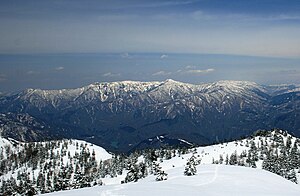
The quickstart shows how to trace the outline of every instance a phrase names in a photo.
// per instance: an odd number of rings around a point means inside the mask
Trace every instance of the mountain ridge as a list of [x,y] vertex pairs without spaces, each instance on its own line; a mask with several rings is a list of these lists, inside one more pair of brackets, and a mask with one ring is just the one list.
[[[267,86],[245,81],[221,81],[197,85],[180,82],[169,79],[161,82],[149,82],[129,81],[96,83],[75,89],[50,90],[30,89],[0,98],[0,113],[6,114],[11,113],[29,115],[50,127],[48,136],[52,138],[70,138],[85,139],[90,142],[103,146],[112,151],[128,151],[141,142],[159,135],[166,135],[171,139],[182,139],[197,144],[209,144],[219,141],[238,138],[248,135],[259,129],[280,128],[293,131],[296,135],[300,135],[300,124],[296,118],[300,113],[300,89],[298,85]],[[38,136],[30,140],[37,141],[43,139]],[[3,133],[14,132],[11,128]]]

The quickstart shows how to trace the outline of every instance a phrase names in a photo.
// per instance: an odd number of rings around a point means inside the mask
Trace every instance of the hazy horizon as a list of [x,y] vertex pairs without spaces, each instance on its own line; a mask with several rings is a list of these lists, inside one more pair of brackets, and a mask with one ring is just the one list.
[[212,82],[222,80],[245,80],[263,84],[300,83],[300,0],[266,0],[262,1],[234,0],[223,1],[217,0],[178,0],[174,1],[166,0],[113,0],[109,1],[89,0],[85,1],[73,0],[48,0],[42,1],[2,0],[0,4],[0,91],[9,92],[21,90],[27,88],[56,89],[80,87],[95,82],[131,80],[146,81],[162,81],[168,78],[189,83],[196,83]]
[[196,84],[226,80],[239,80],[250,81],[265,85],[276,84],[300,84],[300,71],[298,66],[300,59],[294,58],[255,57],[251,56],[222,55],[212,54],[174,54],[160,53],[151,54],[123,53],[121,54],[56,54],[22,55],[0,55],[1,79],[0,92],[10,92],[22,90],[28,88],[52,89],[75,88],[97,82],[106,82],[130,80],[137,81],[163,81],[167,79],[171,79],[183,82]]

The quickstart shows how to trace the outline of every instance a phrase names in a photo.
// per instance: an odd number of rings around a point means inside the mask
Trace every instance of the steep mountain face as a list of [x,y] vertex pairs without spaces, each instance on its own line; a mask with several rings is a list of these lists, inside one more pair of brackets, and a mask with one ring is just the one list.
[[[77,89],[49,90],[29,89],[17,94],[0,97],[0,112],[4,114],[11,113],[29,115],[45,125],[48,129],[43,133],[49,137],[57,138],[62,137],[83,139],[100,145],[111,151],[120,151],[125,152],[138,146],[147,139],[162,135],[170,139],[181,139],[198,144],[208,144],[219,141],[238,138],[250,134],[258,129],[269,129],[275,127],[294,131],[295,135],[300,136],[299,108],[300,104],[300,86],[292,85],[270,86],[262,86],[252,82],[234,81],[223,81],[207,84],[195,85],[183,83],[171,80],[160,82],[137,82],[129,81],[106,83],[97,83]],[[26,140],[40,140],[40,137],[30,137]],[[13,138],[18,140],[21,136]]]
[[48,125],[41,121],[33,117],[28,114],[18,113],[11,113],[9,112],[5,114],[0,114],[0,132],[3,137],[10,138],[14,138],[20,141],[43,141],[59,137],[59,135],[52,131],[51,127],[48,126]]

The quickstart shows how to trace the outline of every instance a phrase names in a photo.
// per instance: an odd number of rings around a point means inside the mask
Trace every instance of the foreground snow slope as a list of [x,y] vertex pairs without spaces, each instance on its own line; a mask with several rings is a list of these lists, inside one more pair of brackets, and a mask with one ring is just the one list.
[[283,196],[295,196],[300,194],[300,187],[293,183],[277,175],[263,170],[243,167],[223,165],[201,165],[197,166],[197,175],[188,177],[183,175],[183,167],[172,168],[166,171],[168,174],[168,180],[160,182],[155,181],[155,176],[150,176],[140,181],[133,183],[114,185],[100,186],[76,190],[64,191],[46,194],[48,196],[79,196],[83,195],[96,196],[107,196],[111,195],[115,196],[120,195],[137,196],[170,195],[174,196],[178,195],[202,195],[217,196],[221,195],[226,196],[240,195],[247,196],[272,196]]
[[[25,145],[31,145],[36,146],[32,149],[44,149],[43,156],[44,159],[42,163],[40,160],[43,157],[36,156],[35,159],[38,159],[34,170],[32,164],[27,162],[20,164],[16,166],[14,164],[14,169],[10,170],[6,170],[1,173],[0,177],[3,179],[8,179],[12,177],[16,179],[19,183],[18,172],[27,173],[31,181],[33,178],[33,173],[35,178],[37,178],[41,169],[49,168],[44,172],[47,173],[54,172],[57,176],[62,169],[61,166],[72,166],[74,169],[78,164],[82,164],[81,162],[79,163],[79,157],[84,153],[88,154],[87,158],[88,157],[94,157],[96,162],[107,160],[112,158],[112,155],[103,148],[99,146],[92,144],[82,140],[78,140],[74,139],[70,140],[56,140],[45,142],[37,142],[27,143],[19,142],[10,138],[7,139],[0,136],[0,157],[3,156],[3,160],[0,160],[0,162],[7,158],[9,156],[15,155],[17,158],[21,153],[26,154],[26,149],[24,152]],[[57,164],[53,164],[53,157],[56,157]],[[11,165],[11,162],[8,161],[1,164],[6,164]],[[50,167],[45,167],[49,164],[53,165]],[[0,178],[0,187],[2,186],[2,182]],[[29,160],[34,159],[33,156]],[[91,154],[94,152],[94,155]]]

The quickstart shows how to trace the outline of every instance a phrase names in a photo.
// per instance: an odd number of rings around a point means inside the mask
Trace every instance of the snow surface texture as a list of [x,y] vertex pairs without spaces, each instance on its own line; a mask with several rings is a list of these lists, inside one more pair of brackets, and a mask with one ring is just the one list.
[[115,185],[100,186],[76,190],[64,191],[46,194],[48,196],[79,196],[84,195],[95,196],[115,196],[120,195],[127,196],[170,195],[174,196],[191,195],[220,196],[218,195],[229,196],[239,195],[248,196],[266,196],[270,195],[274,196],[278,195],[283,196],[295,196],[300,194],[300,187],[297,185],[279,176],[263,170],[243,167],[222,165],[201,165],[197,166],[198,173],[194,176],[183,176],[183,167],[173,168],[167,170],[168,176],[168,180],[160,182],[156,182],[154,176],[150,176],[136,183],[132,183]]

